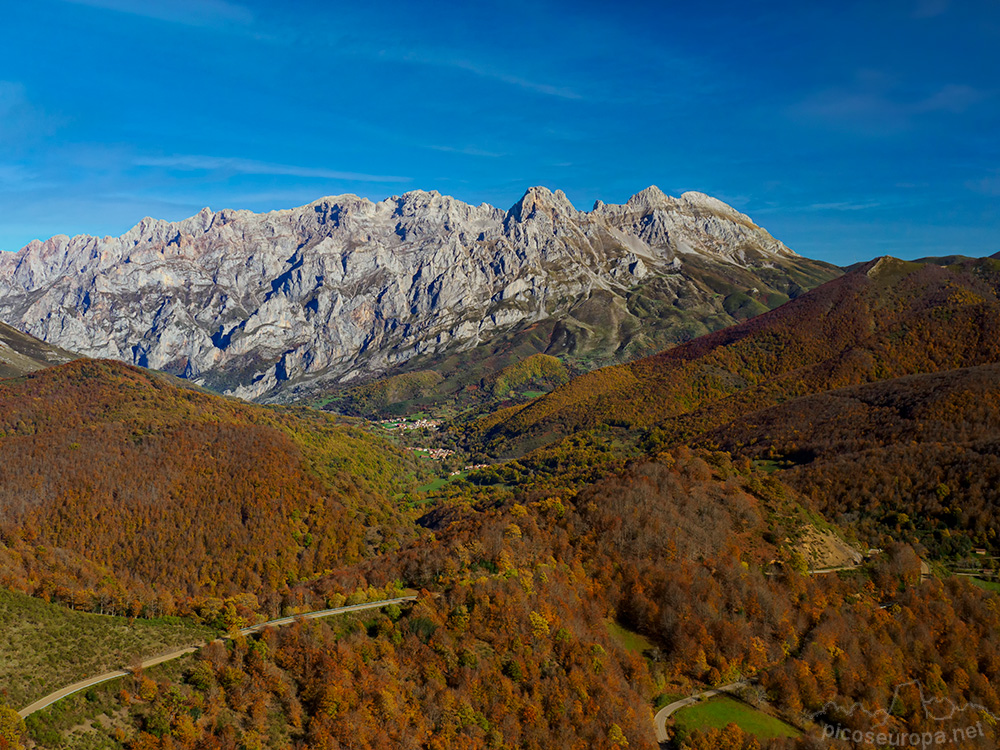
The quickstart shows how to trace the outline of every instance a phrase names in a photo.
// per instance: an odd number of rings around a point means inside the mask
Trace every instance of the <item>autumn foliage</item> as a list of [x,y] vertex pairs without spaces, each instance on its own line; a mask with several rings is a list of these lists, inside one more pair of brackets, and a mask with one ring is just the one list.
[[930,263],[910,263],[884,257],[858,268],[778,308],[741,323],[637,361],[593,371],[516,410],[480,420],[467,431],[471,442],[483,441],[498,452],[517,452],[538,436],[559,436],[608,424],[652,431],[659,444],[676,444],[756,410],[795,397],[906,375],[988,363],[1000,360],[1000,261],[991,258],[967,261],[946,267]]
[[80,361],[0,385],[0,442],[5,460],[0,466],[0,581],[7,587],[62,601],[82,609],[120,614],[167,614],[205,600],[247,594],[257,598],[264,612],[278,613],[287,586],[396,545],[405,529],[388,498],[409,461],[361,431],[313,413],[264,409],[179,388],[135,368],[113,363]]
[[[404,585],[420,592],[416,602],[341,619],[316,620],[204,647],[180,681],[135,674],[119,695],[113,742],[128,748],[639,748],[653,748],[653,700],[752,679],[743,699],[805,731],[801,738],[765,741],[734,726],[694,731],[673,741],[687,750],[815,749],[824,722],[862,723],[836,716],[839,706],[892,707],[884,722],[893,731],[923,732],[931,726],[926,711],[899,687],[919,683],[926,695],[1000,714],[1000,599],[962,579],[924,576],[919,553],[959,554],[976,542],[995,548],[1000,339],[1000,261],[987,260],[936,264],[886,260],[864,266],[772,312],[641,361],[589,373],[532,402],[477,421],[460,435],[475,451],[518,454],[423,495],[412,491],[418,462],[349,422],[305,410],[262,408],[183,389],[137,369],[105,362],[78,362],[0,385],[0,584],[86,609],[131,614],[187,613],[231,628],[249,618],[387,596]],[[880,546],[861,566],[810,576],[798,547],[807,529],[826,525],[818,510]],[[996,726],[987,722],[989,734],[977,747],[997,746]],[[625,629],[644,645],[630,648],[616,633]]]

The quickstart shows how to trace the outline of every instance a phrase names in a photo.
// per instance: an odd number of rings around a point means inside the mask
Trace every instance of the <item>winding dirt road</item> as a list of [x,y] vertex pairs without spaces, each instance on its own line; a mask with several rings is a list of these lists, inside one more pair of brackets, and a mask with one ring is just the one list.
[[745,680],[726,685],[684,698],[669,704],[660,709],[654,717],[654,724],[657,742],[661,744],[666,743],[669,738],[666,727],[666,721],[675,711],[720,694],[733,692],[749,685],[749,681]]
[[[268,627],[278,627],[290,624],[300,619],[317,619],[352,612],[378,608],[416,600],[415,595],[312,612],[277,619],[241,629],[240,634],[247,635],[257,633]],[[51,705],[64,697],[104,682],[131,674],[126,670],[117,670],[80,681],[64,687],[18,711],[22,718]],[[193,653],[209,643],[205,642],[199,645],[186,648],[146,660],[140,664],[143,669]]]

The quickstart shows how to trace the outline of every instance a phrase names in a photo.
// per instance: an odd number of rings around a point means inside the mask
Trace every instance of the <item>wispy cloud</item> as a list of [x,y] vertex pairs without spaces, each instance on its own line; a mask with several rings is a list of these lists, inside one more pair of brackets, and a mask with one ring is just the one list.
[[[794,214],[798,215],[809,213],[823,214],[864,212],[869,210],[904,204],[897,196],[885,195],[882,200],[866,199],[808,203],[766,201],[752,207],[746,212],[752,215]],[[750,198],[741,196],[739,200],[728,202],[735,207],[740,208],[750,204]]]
[[507,73],[487,66],[483,66],[466,60],[452,60],[442,63],[451,67],[466,71],[481,77],[494,80],[530,91],[548,96],[566,99],[577,100],[582,99],[581,95],[570,88],[535,81]]
[[496,81],[542,95],[571,100],[579,100],[583,98],[579,93],[568,87],[560,86],[523,77],[490,65],[479,63],[465,58],[446,56],[426,51],[414,51],[399,55],[384,51],[378,57],[407,63],[454,69],[469,73],[482,78]]
[[0,119],[6,119],[18,110],[22,108],[26,105],[26,100],[25,89],[23,84],[17,82],[0,80]]
[[959,114],[964,112],[970,107],[987,98],[987,94],[967,85],[947,85],[927,97],[912,104],[910,109],[913,113],[936,112],[947,112]]
[[457,147],[437,145],[428,145],[427,148],[437,151],[449,153],[455,153],[465,155],[494,158],[498,158],[504,156],[504,154],[485,150],[473,147]]
[[133,165],[141,167],[155,167],[186,171],[220,171],[252,175],[270,175],[345,181],[387,183],[410,182],[411,178],[402,176],[380,175],[281,164],[234,157],[221,157],[197,155],[177,155],[166,157],[141,157],[133,160]]
[[16,164],[0,164],[0,189],[5,188],[10,188],[21,187],[35,179],[36,175],[32,172],[24,167]]
[[991,175],[966,182],[966,186],[969,190],[992,197],[996,196],[1000,196],[1000,170]]
[[15,146],[24,141],[51,134],[60,123],[59,119],[48,114],[37,107],[30,100],[25,86],[21,82],[0,80],[0,152],[5,147]]
[[224,0],[62,0],[65,2],[140,16],[149,19],[199,27],[234,24],[248,25],[254,22],[254,15],[251,10],[242,5]]
[[860,211],[883,206],[878,202],[867,202],[861,203],[845,201],[846,202],[839,202],[817,203],[811,204],[807,207],[809,210],[824,211],[830,210],[837,211]]
[[977,104],[989,98],[991,94],[964,84],[949,84],[918,97],[908,96],[893,90],[892,83],[871,73],[858,75],[856,86],[829,89],[815,93],[793,106],[790,111],[793,116],[806,118],[872,135],[889,135],[908,129],[921,116],[936,114],[963,114]]

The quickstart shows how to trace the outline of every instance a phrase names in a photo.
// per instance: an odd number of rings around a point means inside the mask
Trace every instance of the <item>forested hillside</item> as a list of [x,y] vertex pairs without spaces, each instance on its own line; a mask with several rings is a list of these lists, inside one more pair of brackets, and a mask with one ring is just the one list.
[[861,518],[860,527],[872,535],[872,541],[904,537],[927,546],[936,555],[969,555],[974,546],[998,550],[1000,530],[1000,364],[989,365],[911,376],[799,398],[743,418],[706,435],[700,442],[753,458],[768,460],[787,467],[781,478],[813,498],[824,514],[840,523]]
[[[229,747],[653,748],[651,697],[749,677],[758,678],[757,700],[804,728],[822,726],[826,701],[885,706],[898,683],[921,678],[939,694],[1000,710],[995,684],[1000,658],[991,635],[1000,625],[997,601],[964,582],[920,582],[919,562],[908,547],[893,547],[885,559],[849,577],[766,574],[769,560],[793,551],[769,540],[796,534],[797,497],[778,482],[722,455],[681,450],[619,467],[596,484],[556,489],[550,477],[534,483],[526,466],[517,488],[468,489],[447,515],[425,519],[436,531],[403,548],[307,585],[317,595],[328,585],[380,586],[397,578],[424,588],[417,603],[357,622],[305,624],[225,647],[206,647],[180,680],[127,679],[115,700],[121,711],[104,732],[130,748]],[[605,623],[615,620],[646,635],[653,646],[642,659],[611,637]],[[928,721],[918,706],[900,707],[888,727],[918,731]],[[724,745],[709,731],[686,737],[684,747],[708,750]],[[761,747],[751,736],[731,727],[727,747]],[[807,737],[766,743],[768,747],[814,747]],[[587,463],[591,449],[581,445],[572,456],[577,463]]]
[[[162,376],[120,364],[84,360],[0,384],[0,584],[85,610],[145,617],[173,612],[224,630],[257,618],[392,596],[406,586],[417,601],[210,644],[172,672],[135,673],[65,710],[47,709],[28,718],[28,739],[42,747],[175,748],[653,748],[653,712],[681,697],[746,680],[739,697],[753,717],[784,722],[793,736],[766,740],[751,724],[695,728],[669,723],[674,750],[817,748],[832,725],[868,732],[870,715],[848,709],[889,710],[880,726],[890,733],[932,732],[944,725],[912,697],[892,704],[899,686],[919,683],[930,699],[974,704],[985,729],[965,746],[995,748],[1000,702],[1000,602],[989,581],[948,576],[938,558],[963,554],[975,543],[996,550],[997,363],[1000,359],[1000,262],[910,263],[882,259],[759,317],[641,361],[583,375],[525,406],[508,406],[473,424],[421,435],[423,443],[451,446],[447,465],[488,460],[453,473],[378,425],[310,410],[254,406],[183,388]],[[498,396],[565,378],[562,362],[541,355],[478,380]],[[420,375],[354,392],[357,409],[413,399],[444,381]],[[823,535],[851,552],[852,562],[832,571],[810,563],[805,550]]]
[[168,614],[207,600],[246,594],[265,612],[277,612],[286,586],[397,546],[409,533],[390,497],[413,482],[414,461],[358,428],[312,411],[265,409],[171,385],[166,379],[120,363],[82,360],[0,385],[0,541],[0,581],[8,588],[57,599],[78,608],[120,614]]
[[517,452],[519,447],[604,424],[654,430],[656,441],[671,445],[746,414],[793,397],[899,376],[988,363],[1000,359],[1000,259],[962,259],[948,266],[883,258],[857,268],[771,312],[638,361],[589,373],[515,411],[499,412],[474,424],[471,440],[482,440],[499,452]]

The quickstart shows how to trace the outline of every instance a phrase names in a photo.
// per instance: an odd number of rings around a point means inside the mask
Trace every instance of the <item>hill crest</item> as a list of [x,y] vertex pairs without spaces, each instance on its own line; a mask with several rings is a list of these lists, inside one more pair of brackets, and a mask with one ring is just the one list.
[[513,412],[479,421],[478,426],[498,447],[533,441],[546,434],[561,435],[607,423],[665,431],[668,442],[690,437],[737,417],[789,398],[921,372],[931,372],[1000,361],[1000,266],[995,259],[965,259],[947,266],[882,258],[861,265],[779,308],[635,362],[588,373]]

